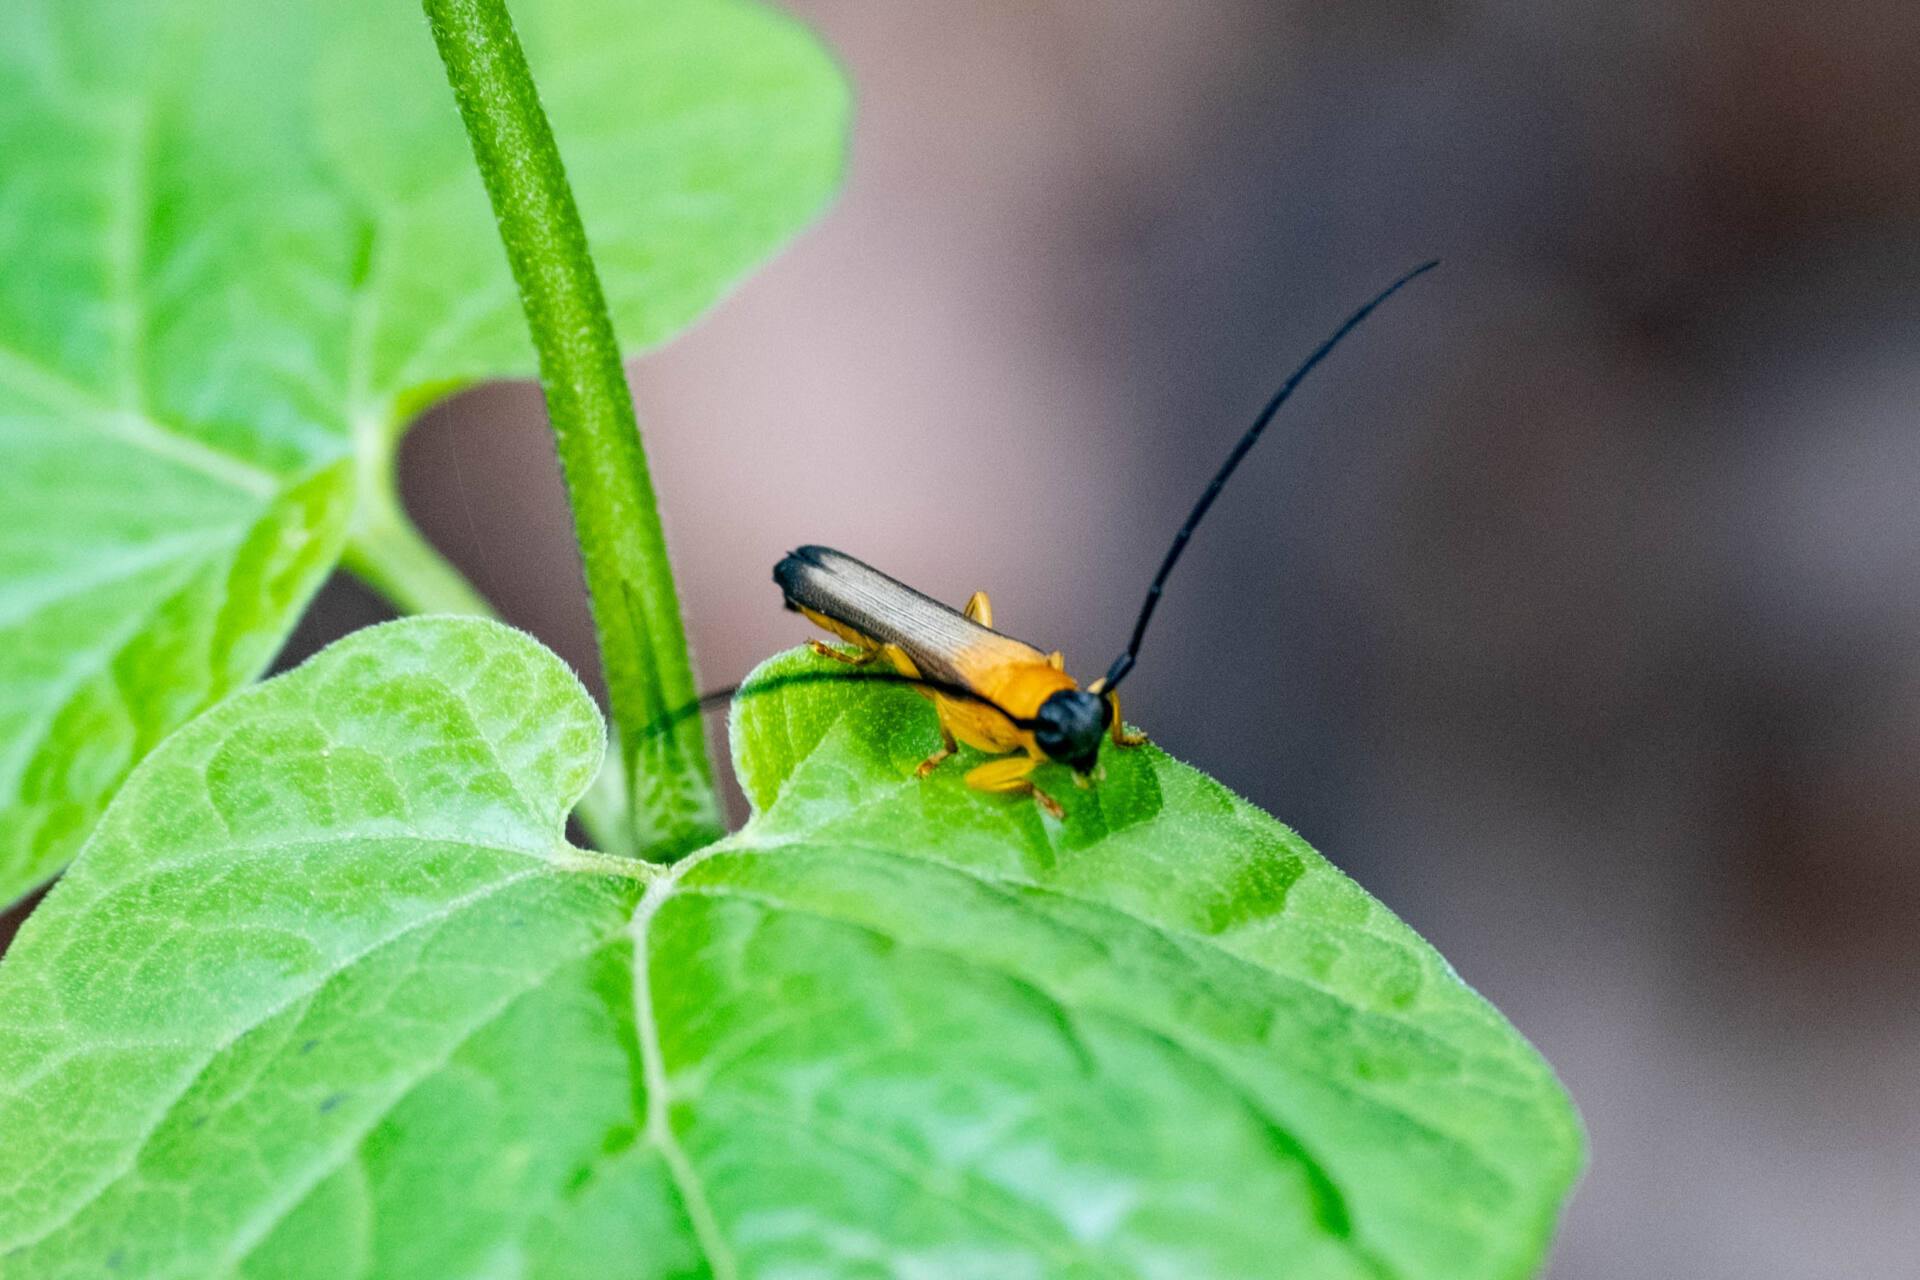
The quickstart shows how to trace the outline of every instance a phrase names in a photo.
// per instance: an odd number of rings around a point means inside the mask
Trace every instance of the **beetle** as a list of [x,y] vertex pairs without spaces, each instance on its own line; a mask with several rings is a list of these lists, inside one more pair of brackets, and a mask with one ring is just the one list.
[[1027,791],[1050,816],[1062,817],[1060,804],[1034,785],[1028,775],[1048,758],[1067,764],[1081,781],[1092,775],[1103,737],[1128,748],[1147,740],[1122,728],[1117,700],[1099,679],[1083,690],[1065,671],[1061,652],[1045,652],[992,628],[991,604],[985,592],[976,590],[963,611],[956,611],[848,555],[823,546],[803,546],[780,560],[773,572],[789,607],[853,646],[849,653],[817,640],[809,642],[815,653],[857,666],[882,659],[934,702],[943,743],[917,767],[922,778],[957,751],[961,742],[993,755],[1025,752],[976,766],[964,778],[970,788],[995,793]]
[[891,679],[915,685],[934,702],[942,745],[918,765],[917,776],[925,777],[964,744],[1003,758],[978,765],[965,775],[967,786],[988,793],[1028,793],[1049,816],[1063,817],[1061,804],[1035,785],[1030,774],[1049,759],[1069,766],[1078,784],[1088,786],[1104,739],[1122,748],[1140,746],[1147,737],[1124,729],[1116,689],[1133,667],[1166,581],[1212,503],[1283,404],[1312,369],[1380,304],[1438,263],[1429,262],[1405,274],[1356,311],[1298,367],[1272,396],[1222,464],[1175,536],[1149,588],[1129,642],[1105,673],[1083,688],[1065,672],[1063,658],[995,630],[988,595],[977,590],[963,610],[954,610],[849,555],[823,546],[802,546],[779,561],[773,573],[788,606],[852,647],[845,651],[818,640],[808,642],[821,655],[856,666],[885,661]]

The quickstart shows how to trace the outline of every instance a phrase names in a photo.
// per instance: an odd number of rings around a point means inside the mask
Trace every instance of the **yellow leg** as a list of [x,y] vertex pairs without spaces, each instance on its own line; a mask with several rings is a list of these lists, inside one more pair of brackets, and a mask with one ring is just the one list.
[[857,648],[850,652],[833,646],[820,640],[808,640],[809,647],[815,654],[851,665],[864,665],[881,656],[881,650],[875,649]]
[[916,666],[904,651],[897,644],[887,643],[872,651],[878,656],[884,656],[898,673],[909,678],[919,679],[920,674]]
[[943,723],[940,727],[943,745],[916,767],[916,777],[925,778],[943,762],[958,751],[958,743]]
[[992,608],[987,594],[983,591],[974,591],[963,611],[964,615],[971,620],[989,628],[993,626]]
[[1113,711],[1113,717],[1110,728],[1111,739],[1116,746],[1125,747],[1137,747],[1148,742],[1148,736],[1144,733],[1129,733],[1124,729],[1117,695],[1112,695],[1109,700]]
[[1058,802],[1034,785],[1028,775],[1042,762],[1030,756],[1017,756],[989,762],[976,767],[965,774],[965,782],[970,788],[992,794],[1030,793],[1040,809],[1055,819],[1064,818],[1064,811]]

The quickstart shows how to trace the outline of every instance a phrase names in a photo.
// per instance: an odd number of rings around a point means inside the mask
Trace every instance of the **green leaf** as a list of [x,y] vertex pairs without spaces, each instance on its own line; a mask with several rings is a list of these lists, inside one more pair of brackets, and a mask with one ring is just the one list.
[[[129,769],[167,733],[262,670],[351,536],[357,564],[374,567],[403,531],[390,520],[392,436],[410,412],[465,380],[532,373],[534,357],[487,203],[419,8],[386,0],[92,0],[8,0],[0,19],[0,467],[8,477],[0,537],[0,903],[17,896],[70,858]],[[634,350],[672,335],[824,203],[839,170],[847,91],[820,46],[793,21],[737,0],[521,0],[516,13],[564,150],[622,336]]]
[[734,726],[741,773],[762,811],[738,834],[661,870],[568,849],[563,817],[598,765],[602,732],[591,704],[556,659],[516,632],[478,620],[420,619],[363,632],[198,719],[149,757],[0,967],[0,1277],[394,1276],[1464,1277],[1522,1277],[1538,1263],[1582,1154],[1577,1120],[1546,1065],[1429,947],[1282,827],[1155,749],[1105,753],[1106,778],[1088,792],[1047,776],[1069,809],[1064,824],[1042,819],[1030,802],[968,792],[952,764],[919,782],[912,766],[938,741],[928,705],[901,686],[805,684],[741,703]]

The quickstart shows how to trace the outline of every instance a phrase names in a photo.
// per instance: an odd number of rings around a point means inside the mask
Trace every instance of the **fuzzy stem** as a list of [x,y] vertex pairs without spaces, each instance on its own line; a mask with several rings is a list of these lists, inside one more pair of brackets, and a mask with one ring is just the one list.
[[665,734],[642,731],[694,697],[695,689],[665,544],[631,399],[607,307],[561,159],[503,0],[424,0],[424,6],[487,189],[539,356],[541,379],[572,506],[630,802],[635,847],[651,858],[666,860],[718,837],[719,810],[700,724],[690,721]]

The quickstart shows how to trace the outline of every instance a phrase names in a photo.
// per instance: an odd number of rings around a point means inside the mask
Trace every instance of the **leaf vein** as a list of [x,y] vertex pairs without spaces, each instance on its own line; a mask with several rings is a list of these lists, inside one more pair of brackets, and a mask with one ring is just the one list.
[[[1040,992],[1061,1005],[1107,1016],[1174,1047],[1198,1065],[1222,1074],[1223,1082],[1238,1082],[1225,1064],[1180,1041],[1173,1033],[1143,1018],[1136,1008],[1108,1004],[1076,1005],[1072,994],[1053,991],[1032,978],[986,959],[908,937],[870,922],[789,901],[774,894],[730,885],[678,886],[677,892],[720,898],[733,898],[867,932],[899,946],[946,957],[963,965],[979,968]],[[1512,1178],[1480,1156],[1467,1142],[1384,1100],[1376,1099],[1372,1102],[1482,1171],[1505,1190],[1513,1191]],[[1262,1110],[1261,1114],[1282,1132],[1291,1133],[1281,1120]]]
[[[232,1274],[264,1243],[274,1228],[289,1217],[331,1175],[359,1157],[366,1136],[408,1100],[424,1084],[449,1067],[457,1056],[478,1037],[490,1029],[520,1001],[538,992],[556,971],[605,946],[624,932],[624,924],[608,934],[591,939],[587,945],[558,956],[550,967],[528,975],[525,984],[507,993],[422,1068],[404,1076],[390,1098],[369,1112],[364,1122],[339,1139],[296,1182],[295,1189],[250,1217],[235,1233],[220,1263],[220,1274]],[[530,872],[515,879],[523,880],[539,873]],[[338,978],[344,969],[328,978]]]
[[94,435],[116,441],[197,472],[255,498],[269,497],[282,487],[282,478],[146,413],[111,404],[18,350],[0,345],[0,387],[6,387],[49,410],[63,410],[62,424],[86,429]]
[[[854,850],[913,866],[934,866],[957,874],[1018,906],[1022,895],[1053,899],[1096,912],[1115,915],[1143,927],[1182,954],[1209,954],[1258,977],[1329,998],[1354,1017],[1386,1023],[1439,1052],[1443,1043],[1415,1017],[1392,1010],[1361,1005],[1340,990],[1306,976],[1277,970],[1226,946],[1212,936],[1167,925],[1122,906],[1051,885],[994,875],[977,867],[928,854],[909,854],[884,844],[853,838],[834,837],[834,848]],[[755,855],[783,848],[818,846],[823,835],[813,832],[763,844],[737,837],[700,852],[710,856],[726,853]],[[1104,953],[1111,949],[1103,938],[1055,916],[1051,923],[1074,932]],[[1476,1076],[1476,1082],[1489,1093],[1514,1099],[1532,1098]],[[1357,927],[1355,931],[1407,953],[1405,941]],[[1469,994],[1474,1003],[1469,1012],[1482,1018],[1490,1010],[1477,995]],[[1336,932],[1341,926],[1324,926]]]
[[445,906],[414,919],[341,959],[320,981],[302,985],[251,1015],[250,1019],[219,1038],[174,1094],[155,1110],[152,1120],[118,1159],[110,1164],[66,1213],[35,1234],[5,1244],[7,1252],[33,1247],[69,1225],[105,1192],[132,1172],[142,1151],[182,1101],[192,1091],[219,1056],[244,1037],[302,1000],[308,999],[336,977],[390,945],[394,945],[423,928],[442,923],[456,913],[484,901],[518,883],[542,874],[539,868],[532,868],[506,877],[449,901]]
[[[1056,1264],[1080,1263],[1093,1267],[1098,1274],[1124,1280],[1134,1274],[1093,1250],[1087,1243],[1073,1236],[1059,1219],[1034,1208],[1062,1232],[1057,1239],[1018,1220],[1014,1215],[987,1208],[982,1202],[948,1192],[934,1184],[935,1168],[910,1153],[873,1140],[856,1128],[817,1114],[793,1115],[746,1098],[730,1097],[728,1107],[759,1116],[764,1120],[797,1128],[825,1144],[890,1171],[931,1198],[945,1203],[993,1230],[1037,1249]],[[971,1185],[995,1201],[1013,1199],[1007,1189],[989,1181],[974,1169],[963,1167],[955,1170]]]
[[739,1280],[739,1265],[718,1223],[701,1179],[672,1127],[671,1113],[672,1099],[652,997],[650,973],[650,925],[661,906],[674,894],[676,880],[664,877],[650,884],[635,908],[628,926],[632,949],[632,999],[642,1064],[646,1109],[644,1129],[647,1140],[662,1154],[713,1280]]

